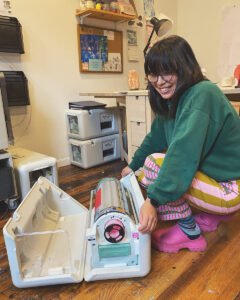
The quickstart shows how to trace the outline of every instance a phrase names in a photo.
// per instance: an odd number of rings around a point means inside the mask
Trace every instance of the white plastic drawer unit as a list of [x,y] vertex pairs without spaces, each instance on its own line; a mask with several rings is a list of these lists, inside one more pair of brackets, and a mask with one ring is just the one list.
[[138,146],[138,148],[141,144],[146,135],[146,124],[141,122],[131,122],[131,132],[132,142],[132,146]]
[[[120,180],[112,178],[105,178],[100,182],[95,190],[91,191],[90,210],[85,207],[44,177],[40,177],[4,227],[3,231],[13,283],[19,288],[81,282],[83,278],[87,281],[145,276],[150,271],[151,255],[150,235],[138,232],[139,223],[138,216],[144,200],[135,175],[132,173]],[[120,207],[116,207],[116,200],[119,204]]]
[[81,110],[75,110],[71,109],[66,111],[68,136],[72,138],[84,140],[97,137],[116,133],[120,130],[118,129],[117,112],[117,108],[101,108],[103,109]]
[[131,97],[127,97],[127,101],[126,106],[127,104],[127,109],[128,117],[130,121],[141,122],[145,122],[146,120],[146,97],[144,96],[129,96]]

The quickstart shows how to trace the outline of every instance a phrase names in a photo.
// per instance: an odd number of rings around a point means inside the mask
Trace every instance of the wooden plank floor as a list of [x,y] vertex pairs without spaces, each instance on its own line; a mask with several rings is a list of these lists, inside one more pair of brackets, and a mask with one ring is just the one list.
[[[12,283],[2,231],[0,235],[0,300],[5,299],[17,299],[36,300],[65,299],[128,300],[152,300],[161,299],[165,300],[172,299],[198,299],[217,299],[232,300],[240,299],[240,213],[236,213],[229,223],[225,223],[221,224],[216,232],[204,233],[208,243],[208,247],[205,252],[193,253],[186,250],[182,250],[176,254],[168,254],[152,250],[152,267],[150,272],[146,277],[142,278],[112,280],[89,282],[84,281],[78,284],[70,284],[22,289],[15,288]],[[120,171],[125,166],[125,162],[117,161],[108,164],[87,170],[83,170],[77,167],[71,166],[60,168],[59,173],[59,179],[60,187],[76,199],[88,207],[89,201],[89,191],[95,188],[100,179],[107,177],[115,177],[120,178]],[[0,227],[2,228],[12,213],[8,211],[1,205],[0,208]],[[174,223],[161,223],[160,226],[164,227],[172,225]]]

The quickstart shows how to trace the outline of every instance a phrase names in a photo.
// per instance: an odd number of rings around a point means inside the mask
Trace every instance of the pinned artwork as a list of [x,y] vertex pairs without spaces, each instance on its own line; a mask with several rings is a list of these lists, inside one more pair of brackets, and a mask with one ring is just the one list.
[[108,47],[107,42],[107,37],[105,36],[92,35],[84,34],[86,35],[81,35],[80,39],[81,49],[81,58],[82,62],[89,62],[90,59],[99,60],[106,62],[107,60]]
[[128,60],[131,61],[139,61],[138,47],[137,44],[137,34],[136,30],[127,30],[128,44]]
[[104,69],[105,71],[114,72],[120,72],[121,70],[121,57],[120,53],[109,53],[108,56],[108,61],[104,63]]
[[78,25],[78,35],[79,57],[79,66],[80,72],[98,72],[103,73],[107,72],[116,73],[123,73],[123,60],[122,49],[123,45],[122,38],[122,32],[113,30],[106,30],[99,28],[92,27],[84,25]]
[[154,4],[154,0],[144,0],[144,14],[146,19],[150,19],[155,16]]

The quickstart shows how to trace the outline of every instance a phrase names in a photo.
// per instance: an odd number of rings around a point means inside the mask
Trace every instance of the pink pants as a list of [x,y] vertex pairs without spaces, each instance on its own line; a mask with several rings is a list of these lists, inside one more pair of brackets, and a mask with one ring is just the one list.
[[[190,205],[194,206],[206,212],[223,215],[232,213],[240,209],[240,179],[223,182],[218,182],[199,171],[197,171],[191,185],[185,194],[179,199],[173,202],[169,202],[158,207],[158,215],[161,220],[174,220],[188,217],[192,214]],[[156,180],[162,163],[166,154],[158,153],[154,153],[146,158],[143,168],[143,172],[138,179],[141,185],[146,188]]]

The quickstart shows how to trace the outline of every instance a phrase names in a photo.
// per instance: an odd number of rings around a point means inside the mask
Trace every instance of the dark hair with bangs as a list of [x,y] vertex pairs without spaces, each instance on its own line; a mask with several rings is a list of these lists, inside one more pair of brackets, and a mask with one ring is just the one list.
[[201,81],[206,80],[201,71],[201,69],[197,61],[192,49],[185,39],[179,36],[174,35],[163,39],[154,44],[153,46],[146,56],[144,66],[146,75],[152,74],[150,75],[161,76],[173,74],[177,75],[177,84],[175,92],[171,99],[171,109],[169,110],[167,103],[155,89],[153,85],[149,82],[148,84],[150,105],[153,111],[158,114],[168,116],[170,119],[175,117],[179,100],[182,94],[190,87]]

